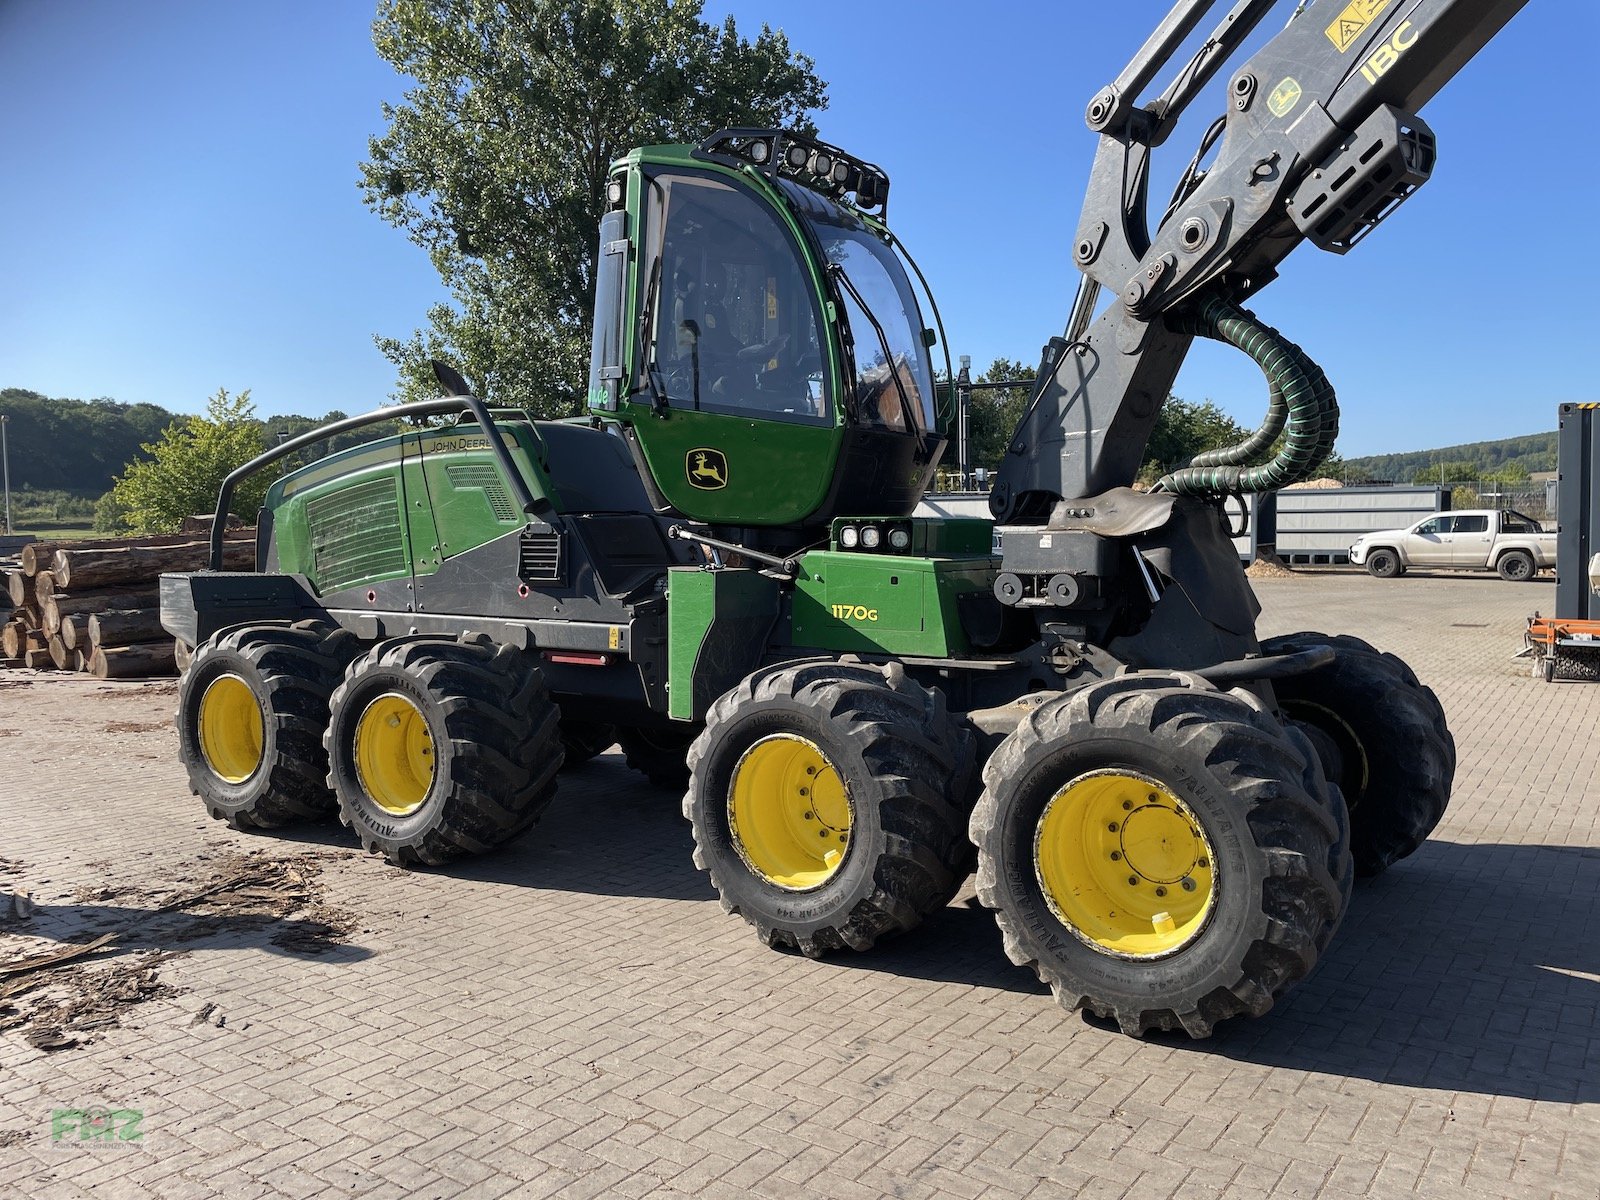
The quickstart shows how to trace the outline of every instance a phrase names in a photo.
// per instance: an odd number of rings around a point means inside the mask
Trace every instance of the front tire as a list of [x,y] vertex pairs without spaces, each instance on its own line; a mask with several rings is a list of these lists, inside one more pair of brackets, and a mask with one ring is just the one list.
[[1398,555],[1394,550],[1378,549],[1369,552],[1366,559],[1366,570],[1374,577],[1382,579],[1396,578],[1404,572]]
[[1537,573],[1537,568],[1532,555],[1525,551],[1511,550],[1502,555],[1496,564],[1499,577],[1507,582],[1524,582],[1534,579]]
[[227,631],[200,645],[180,680],[177,718],[181,754],[193,793],[199,797],[212,817],[240,830],[277,828],[330,815],[337,805],[326,783],[327,761],[321,738],[328,719],[329,699],[357,645],[353,634],[320,626],[252,625]]
[[952,898],[971,869],[972,855],[965,833],[965,799],[975,748],[970,732],[948,715],[942,695],[908,679],[901,668],[820,661],[763,669],[715,702],[689,756],[692,774],[683,809],[694,830],[696,866],[708,872],[726,911],[744,917],[765,944],[792,946],[810,958],[841,949],[867,950],[883,937],[909,930]]
[[325,741],[330,767],[328,782],[338,796],[341,817],[368,850],[396,865],[438,865],[500,846],[533,825],[552,800],[563,755],[557,706],[547,696],[541,671],[531,657],[514,648],[486,641],[452,642],[423,637],[405,637],[378,644],[353,664],[332,698]]
[[1328,765],[1349,806],[1356,874],[1370,878],[1416,850],[1439,823],[1449,802],[1456,763],[1455,745],[1442,707],[1433,691],[1422,684],[1404,661],[1354,637],[1304,632],[1268,639],[1261,644],[1264,655],[1287,654],[1325,646],[1335,649],[1335,661],[1326,667],[1272,682],[1280,708],[1288,720],[1308,726],[1314,741],[1331,742],[1337,751]]
[[1001,744],[984,772],[986,789],[971,818],[971,834],[979,849],[978,896],[997,916],[1008,957],[1035,970],[1067,1010],[1087,1009],[1133,1035],[1180,1028],[1197,1039],[1231,1016],[1264,1014],[1281,994],[1310,971],[1341,920],[1351,885],[1347,829],[1343,800],[1325,783],[1309,742],[1284,728],[1252,698],[1217,691],[1194,675],[1139,671],[1043,703]]

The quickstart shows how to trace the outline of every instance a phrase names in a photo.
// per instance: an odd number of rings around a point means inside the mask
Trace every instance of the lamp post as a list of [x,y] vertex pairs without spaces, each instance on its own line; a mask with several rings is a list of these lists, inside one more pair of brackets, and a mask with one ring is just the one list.
[[969,427],[971,395],[970,355],[960,355],[960,371],[956,379],[957,419],[957,438],[959,487],[963,492],[969,488]]
[[8,536],[13,532],[9,478],[9,464],[8,445],[6,433],[8,416],[0,413],[0,472],[3,472],[5,516],[5,532]]

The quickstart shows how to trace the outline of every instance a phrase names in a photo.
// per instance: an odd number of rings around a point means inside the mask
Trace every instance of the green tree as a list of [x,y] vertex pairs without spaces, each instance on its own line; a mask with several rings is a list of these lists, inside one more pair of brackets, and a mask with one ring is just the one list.
[[826,106],[825,86],[808,57],[791,51],[785,35],[765,27],[753,41],[740,36],[731,16],[720,27],[700,20],[703,0],[383,0],[373,29],[378,54],[416,82],[400,105],[383,107],[388,130],[370,142],[370,161],[362,166],[362,187],[368,206],[426,250],[455,301],[429,310],[429,326],[406,339],[378,337],[378,346],[400,368],[399,394],[408,400],[436,394],[428,359],[453,359],[482,396],[554,417],[574,412],[585,387],[596,234],[609,164],[635,145],[700,139],[724,125],[809,127],[809,114]]
[[1147,447],[1140,477],[1148,482],[1185,465],[1195,454],[1239,443],[1250,433],[1210,400],[1194,403],[1169,395],[1158,417]]
[[[228,473],[262,451],[263,423],[256,419],[248,390],[232,396],[223,388],[208,400],[206,413],[167,429],[158,441],[140,447],[150,458],[130,463],[101,502],[97,516],[121,522],[124,529],[147,533],[176,532],[185,516],[212,512],[222,481]],[[241,483],[231,505],[234,513],[252,521],[271,479],[271,472],[264,472]]]
[[969,457],[971,466],[994,470],[999,467],[1014,430],[1026,408],[1036,373],[1035,368],[1013,360],[998,357],[974,380],[979,383],[1022,382],[1022,387],[977,391],[973,396],[969,416]]

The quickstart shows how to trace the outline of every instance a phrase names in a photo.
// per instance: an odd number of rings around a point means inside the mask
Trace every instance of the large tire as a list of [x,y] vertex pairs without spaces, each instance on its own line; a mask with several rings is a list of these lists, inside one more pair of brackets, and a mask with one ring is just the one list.
[[1382,579],[1396,578],[1404,573],[1404,568],[1398,555],[1395,551],[1385,548],[1380,548],[1369,551],[1366,558],[1366,569],[1372,576]]
[[1194,675],[1143,671],[1098,683],[1038,706],[1001,745],[983,773],[987,786],[970,822],[979,853],[978,897],[996,912],[1007,955],[1018,965],[1031,966],[1067,1010],[1086,1009],[1136,1037],[1156,1028],[1207,1037],[1218,1022],[1240,1014],[1259,1016],[1311,970],[1341,920],[1351,884],[1347,818],[1337,790],[1327,786],[1311,745],[1245,694],[1219,692]]
[[971,732],[948,714],[942,695],[908,679],[897,663],[884,668],[828,660],[758,670],[714,704],[689,756],[692,775],[683,810],[694,829],[696,865],[708,872],[726,911],[744,917],[765,944],[791,946],[812,958],[839,949],[867,950],[883,937],[908,930],[952,898],[972,868],[972,849],[966,837],[966,796],[975,749]]
[[650,726],[618,728],[616,740],[624,754],[626,764],[647,777],[654,786],[682,795],[689,782],[690,770],[687,760],[689,749],[700,731],[698,726],[684,725],[680,727]]
[[1531,554],[1522,550],[1511,550],[1501,555],[1496,564],[1496,568],[1500,578],[1510,582],[1525,582],[1535,579],[1537,575],[1537,566]]
[[617,731],[615,726],[601,722],[572,719],[562,716],[560,727],[560,734],[564,750],[563,770],[571,770],[588,762],[617,742]]
[[321,738],[328,721],[329,698],[359,644],[350,632],[321,626],[282,624],[244,626],[223,632],[200,646],[180,679],[176,725],[190,786],[212,817],[240,830],[276,828],[329,816],[337,805],[326,783],[327,761]]
[[1335,649],[1335,662],[1318,670],[1273,681],[1274,690],[1285,718],[1307,727],[1316,741],[1337,749],[1328,765],[1349,806],[1356,874],[1370,878],[1416,850],[1439,823],[1449,802],[1456,763],[1456,749],[1441,703],[1402,660],[1354,637],[1304,632],[1268,639],[1261,645],[1265,654],[1285,654],[1325,646]]
[[405,637],[379,644],[353,663],[332,698],[325,740],[330,767],[328,782],[337,795],[341,817],[368,850],[397,865],[438,865],[499,846],[532,826],[552,800],[563,754],[558,710],[546,692],[542,674],[531,655],[483,640],[453,642],[424,637]]

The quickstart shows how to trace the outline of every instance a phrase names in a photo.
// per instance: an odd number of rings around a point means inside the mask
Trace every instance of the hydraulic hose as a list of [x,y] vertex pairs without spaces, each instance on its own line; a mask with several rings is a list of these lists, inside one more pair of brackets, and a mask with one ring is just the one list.
[[[1188,465],[1163,476],[1156,489],[1190,496],[1215,497],[1273,490],[1310,478],[1331,452],[1338,430],[1338,408],[1333,388],[1322,371],[1301,348],[1245,310],[1214,296],[1206,298],[1196,310],[1172,318],[1178,330],[1229,343],[1244,351],[1261,367],[1270,388],[1269,410],[1260,427],[1245,440],[1233,446],[1195,456]],[[1281,436],[1283,442],[1275,455],[1264,464],[1250,465]]]

